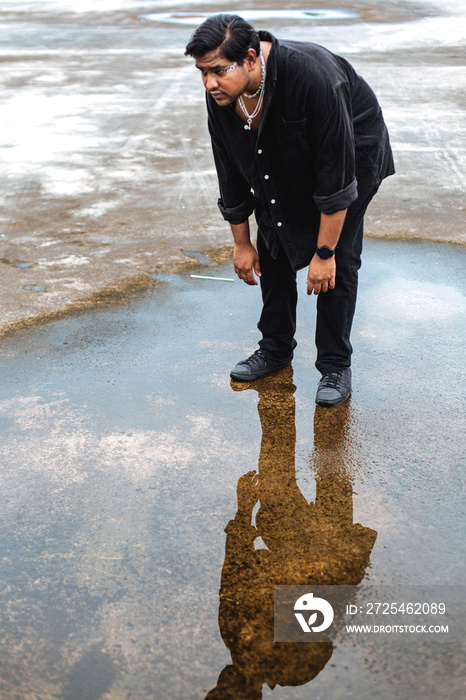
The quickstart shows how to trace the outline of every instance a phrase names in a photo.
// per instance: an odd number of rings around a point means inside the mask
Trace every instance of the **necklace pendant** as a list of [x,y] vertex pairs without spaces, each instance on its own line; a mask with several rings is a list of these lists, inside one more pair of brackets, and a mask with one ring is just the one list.
[[251,127],[247,124],[245,124],[244,127],[245,130],[250,130]]

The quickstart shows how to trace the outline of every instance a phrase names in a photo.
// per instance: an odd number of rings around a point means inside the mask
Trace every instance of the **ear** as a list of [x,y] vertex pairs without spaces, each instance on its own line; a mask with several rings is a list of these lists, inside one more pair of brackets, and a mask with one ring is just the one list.
[[257,54],[254,48],[249,48],[246,54],[244,59],[244,63],[249,71],[252,71],[255,67],[257,59]]

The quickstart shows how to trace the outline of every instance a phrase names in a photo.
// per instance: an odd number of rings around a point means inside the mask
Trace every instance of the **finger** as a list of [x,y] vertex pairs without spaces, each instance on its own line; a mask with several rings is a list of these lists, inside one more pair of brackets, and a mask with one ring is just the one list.
[[257,282],[255,278],[252,270],[249,270],[246,274],[244,280],[247,284],[253,286],[253,285],[257,285]]
[[314,295],[318,295],[320,293],[321,289],[321,284],[319,283],[314,285]]
[[250,277],[250,273],[247,271],[242,270],[238,270],[237,272],[237,276],[243,281],[247,284],[251,284]]
[[332,277],[329,282],[329,289],[334,289],[335,287],[335,277]]
[[326,281],[324,281],[321,286],[321,292],[325,292],[324,293],[328,291],[328,282]]
[[257,276],[260,277],[261,275],[260,267],[259,262],[260,261],[256,261],[254,265],[254,270]]

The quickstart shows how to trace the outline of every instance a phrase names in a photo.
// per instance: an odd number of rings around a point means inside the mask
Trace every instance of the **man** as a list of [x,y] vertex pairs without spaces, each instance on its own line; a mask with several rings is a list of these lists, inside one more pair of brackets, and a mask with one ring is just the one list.
[[[205,85],[209,127],[220,190],[219,209],[230,224],[234,241],[234,270],[248,285],[257,285],[255,275],[260,278],[263,307],[258,327],[262,334],[258,351],[235,366],[230,375],[235,381],[252,381],[291,363],[296,345],[296,271],[308,265],[307,294],[317,294],[316,366],[322,375],[315,401],[322,406],[335,406],[347,399],[351,390],[351,353],[350,332],[356,301],[358,272],[361,262],[364,212],[384,177],[395,173],[387,130],[375,94],[347,62],[316,44],[278,40],[266,31],[257,32],[239,16],[222,14],[210,17],[194,33],[184,52],[194,58]],[[250,242],[248,218],[254,210],[258,227],[257,252]]]

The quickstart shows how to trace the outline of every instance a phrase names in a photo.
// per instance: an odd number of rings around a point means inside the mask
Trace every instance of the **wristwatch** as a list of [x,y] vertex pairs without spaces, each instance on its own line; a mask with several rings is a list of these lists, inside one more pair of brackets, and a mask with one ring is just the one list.
[[334,256],[335,254],[335,249],[332,249],[327,246],[320,246],[322,247],[317,246],[316,248],[316,252],[317,256],[324,260],[326,260]]

